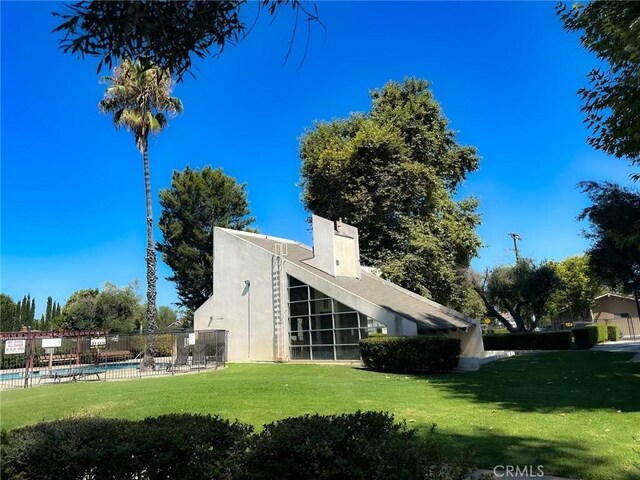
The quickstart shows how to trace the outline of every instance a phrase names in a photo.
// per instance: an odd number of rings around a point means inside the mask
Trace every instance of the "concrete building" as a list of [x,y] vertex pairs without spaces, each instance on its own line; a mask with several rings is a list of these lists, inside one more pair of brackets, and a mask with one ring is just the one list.
[[375,332],[393,335],[448,335],[460,338],[462,351],[460,368],[477,369],[483,354],[481,330],[477,321],[382,279],[369,269],[360,265],[358,235],[356,227],[313,216],[313,248],[285,239],[219,228],[214,228],[214,271],[213,294],[195,313],[194,324],[195,330],[223,329],[228,331],[228,361],[359,360],[358,341]]

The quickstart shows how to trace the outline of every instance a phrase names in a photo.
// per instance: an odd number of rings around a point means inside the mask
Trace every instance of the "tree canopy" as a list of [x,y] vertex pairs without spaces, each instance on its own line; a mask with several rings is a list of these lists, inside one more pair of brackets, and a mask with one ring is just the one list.
[[106,282],[101,290],[95,289],[87,289],[76,291],[70,296],[62,310],[62,314],[60,318],[54,321],[54,329],[59,330],[85,330],[89,329],[120,333],[133,333],[137,331],[144,317],[143,308],[140,304],[140,298],[136,292],[137,285],[133,284],[120,288],[111,283]]
[[162,259],[172,270],[174,274],[167,279],[175,282],[180,305],[193,311],[205,302],[212,294],[213,272],[213,227],[221,227],[245,231],[254,220],[249,211],[245,184],[238,184],[235,179],[227,175],[220,169],[213,169],[209,165],[200,170],[193,170],[187,166],[183,172],[174,171],[171,187],[160,191],[160,202],[162,209],[159,225],[164,241],[157,243],[157,249],[162,255]]
[[588,251],[592,268],[596,276],[604,283],[615,290],[630,291],[630,281],[640,282],[640,193],[629,188],[625,188],[613,183],[607,182],[601,184],[594,182],[583,182],[579,185],[586,192],[593,204],[583,210],[578,219],[583,220],[588,220],[590,224],[590,229],[584,232],[585,237],[591,240],[591,245]]
[[588,255],[576,255],[553,264],[559,281],[557,290],[553,293],[550,303],[551,316],[567,310],[571,316],[574,320],[591,320],[590,313],[596,297],[604,290],[601,282],[595,275],[590,266],[590,259]]
[[[594,68],[589,74],[590,85],[579,90],[583,103],[582,111],[586,114],[586,122],[591,129],[590,144],[596,148],[620,158],[625,157],[630,160],[633,165],[640,166],[640,1],[592,1],[583,3],[576,3],[569,7],[563,3],[559,3],[556,8],[566,30],[580,32],[582,45],[607,65],[602,68]],[[640,174],[633,174],[634,179],[640,179]]]
[[[251,29],[244,14],[248,0],[214,1],[209,0],[165,1],[142,0],[134,1],[93,1],[77,1],[54,14],[63,20],[53,31],[62,33],[60,44],[63,51],[80,56],[94,56],[100,58],[98,72],[104,66],[109,67],[123,59],[137,59],[170,72],[181,80],[184,74],[191,71],[194,57],[219,56],[227,45],[233,45],[247,35]],[[257,4],[274,19],[286,4],[295,11],[290,50],[301,19],[309,30],[312,22],[319,23],[317,8],[314,4],[310,6],[298,0],[262,0]],[[248,17],[250,24],[258,19]]]
[[484,302],[489,316],[497,320],[511,332],[533,331],[543,319],[549,315],[551,304],[551,297],[558,287],[560,281],[553,265],[549,261],[538,264],[529,259],[519,259],[515,265],[497,267],[486,275],[482,284],[476,283],[476,289]]
[[477,169],[479,160],[474,147],[460,146],[426,80],[407,78],[403,83],[389,82],[382,88],[371,93],[372,105],[370,112],[353,114],[345,119],[317,123],[302,136],[300,149],[302,198],[307,211],[332,219],[342,218],[359,229],[361,258],[366,263],[377,268],[384,277],[420,294],[464,311],[473,293],[461,274],[477,254],[481,242],[475,230],[481,220],[477,213],[478,199],[471,197],[453,199],[467,174]]

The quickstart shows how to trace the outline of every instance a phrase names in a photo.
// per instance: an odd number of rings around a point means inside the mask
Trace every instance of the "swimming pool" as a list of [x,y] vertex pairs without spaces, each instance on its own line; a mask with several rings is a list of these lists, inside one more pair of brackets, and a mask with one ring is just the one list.
[[[139,362],[134,363],[130,362],[128,363],[122,363],[100,364],[98,367],[107,371],[116,371],[126,369],[139,369]],[[19,372],[0,373],[0,382],[7,381],[11,381],[24,379],[24,371]],[[34,370],[30,373],[31,378],[39,378],[42,372],[44,373],[50,371],[47,369],[40,369],[38,370]],[[161,363],[156,363],[156,370],[161,370],[165,369],[171,364]],[[76,368],[76,365],[67,365],[63,368]],[[94,365],[84,365],[77,368],[90,367],[94,367]]]

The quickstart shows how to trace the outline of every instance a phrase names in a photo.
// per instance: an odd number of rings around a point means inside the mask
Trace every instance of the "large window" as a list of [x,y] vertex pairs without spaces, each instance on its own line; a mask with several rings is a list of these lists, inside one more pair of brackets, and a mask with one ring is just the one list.
[[331,298],[319,291],[289,276],[289,325],[290,351],[292,359],[325,360],[356,360],[360,358],[358,341],[372,333],[386,333],[386,327],[378,322]]

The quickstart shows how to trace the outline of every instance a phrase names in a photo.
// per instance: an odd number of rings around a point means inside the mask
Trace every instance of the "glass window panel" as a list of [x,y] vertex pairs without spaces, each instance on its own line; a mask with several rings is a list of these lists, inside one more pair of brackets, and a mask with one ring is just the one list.
[[363,328],[386,328],[386,326],[385,325],[380,323],[372,318],[361,313],[359,314],[360,320],[360,326]]
[[351,346],[336,346],[336,360],[360,360],[360,354],[359,347],[355,345]]
[[290,303],[290,316],[293,317],[300,316],[304,316],[309,314],[308,309],[309,305],[308,302],[299,302],[295,303]]
[[332,308],[330,299],[324,299],[322,300],[313,300],[310,302],[311,314],[330,313]]
[[311,330],[329,329],[333,329],[332,314],[323,314],[325,315],[311,316]]
[[291,276],[288,276],[289,285],[290,287],[301,286],[305,286],[307,285]]
[[290,332],[294,332],[303,331],[309,330],[309,317],[298,317],[290,318]]
[[325,294],[315,289],[310,287],[310,298],[313,299],[324,299],[329,298],[328,295]]
[[292,302],[304,300],[308,300],[308,288],[305,286],[301,287],[297,287],[289,288],[289,301]]
[[309,332],[292,332],[294,331],[290,332],[290,343],[292,346],[295,345],[308,345],[310,344],[309,339]]
[[312,351],[312,359],[317,360],[334,360],[334,346],[315,346],[311,347]]
[[298,347],[292,346],[290,349],[291,354],[291,358],[292,360],[305,359],[310,359],[310,347]]
[[334,300],[333,299],[334,307],[334,312],[352,312],[356,311],[354,309]]
[[313,345],[334,345],[333,330],[323,330],[321,331],[311,331]]
[[354,312],[352,313],[343,313],[335,315],[336,324],[336,328],[358,328],[358,314]]
[[340,330],[336,330],[335,333],[336,344],[357,344],[359,340],[359,330],[354,328],[355,329]]

